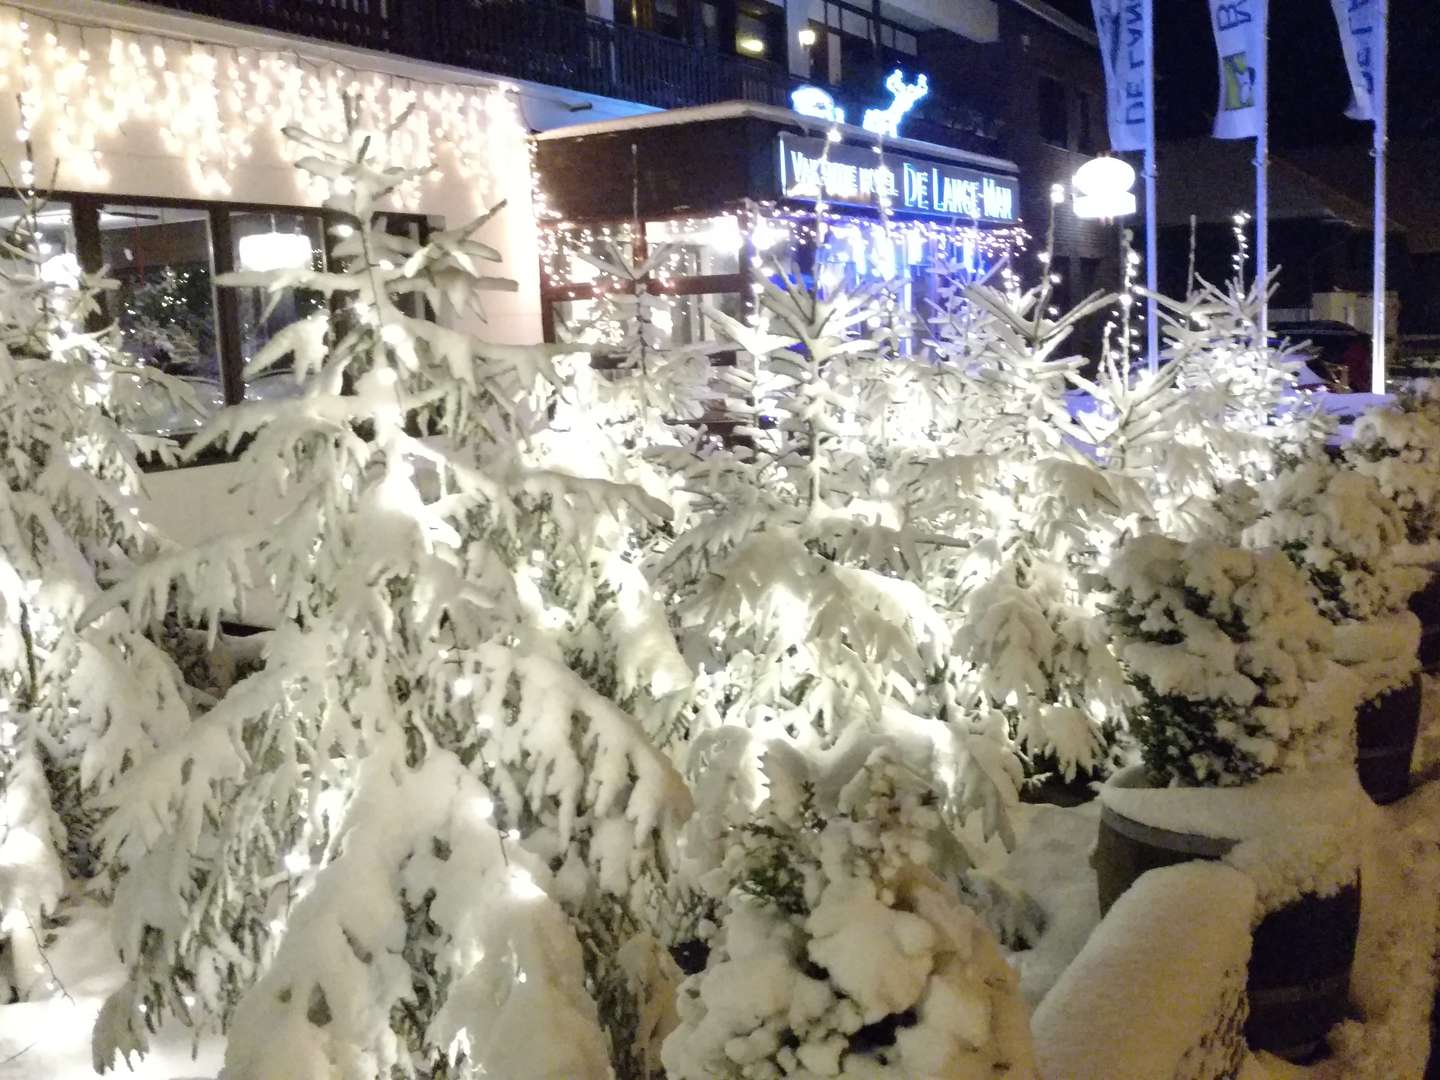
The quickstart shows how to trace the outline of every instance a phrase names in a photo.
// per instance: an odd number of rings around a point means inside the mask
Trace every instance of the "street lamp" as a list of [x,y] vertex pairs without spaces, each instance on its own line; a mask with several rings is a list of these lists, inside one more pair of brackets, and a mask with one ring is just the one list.
[[1136,175],[1134,168],[1118,157],[1102,156],[1090,160],[1081,165],[1072,178],[1072,185],[1074,189],[1073,210],[1076,216],[1083,219],[1115,219],[1131,215],[1137,211],[1137,199],[1133,191]]

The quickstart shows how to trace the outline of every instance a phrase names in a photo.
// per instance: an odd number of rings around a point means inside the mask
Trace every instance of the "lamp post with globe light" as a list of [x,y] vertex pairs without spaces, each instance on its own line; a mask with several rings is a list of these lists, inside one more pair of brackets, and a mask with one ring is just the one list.
[[[1120,157],[1100,156],[1087,161],[1079,167],[1072,178],[1073,198],[1073,211],[1078,218],[1089,220],[1115,220],[1135,214],[1137,208],[1137,198],[1133,190],[1136,179],[1135,169]],[[1158,329],[1155,298],[1154,233],[1157,226],[1153,212],[1147,213],[1147,251],[1151,254],[1147,271],[1148,294],[1146,303],[1147,337],[1147,363],[1153,373],[1158,367]]]

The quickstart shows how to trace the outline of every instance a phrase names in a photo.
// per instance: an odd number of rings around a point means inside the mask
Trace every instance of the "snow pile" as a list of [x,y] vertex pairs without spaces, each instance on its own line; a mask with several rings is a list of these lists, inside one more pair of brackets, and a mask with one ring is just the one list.
[[815,779],[772,776],[772,794],[751,824],[736,829],[727,858],[723,924],[706,969],[682,985],[679,1006],[681,1025],[664,1043],[664,1064],[673,1080],[703,1080],[722,1075],[759,1078],[843,1076],[874,1080],[944,1076],[962,1080],[1035,1077],[1024,1006],[999,948],[980,922],[928,868],[931,834],[939,823],[921,779],[879,750],[846,782],[833,806],[817,803]]
[[1311,603],[1304,580],[1281,552],[1250,552],[1203,541],[1185,543],[1152,534],[1133,539],[1122,548],[1108,571],[1115,598],[1109,613],[1119,654],[1144,702],[1133,715],[1132,727],[1152,777],[1160,782],[1217,786],[1243,784],[1270,772],[1299,769],[1341,757],[1348,744],[1349,702],[1320,691],[1331,669],[1332,628]]
[[1041,1075],[1058,1080],[1203,1080],[1236,1074],[1247,1052],[1242,1029],[1246,1014],[1245,984],[1255,899],[1255,887],[1245,875],[1215,863],[1194,862],[1147,872],[1119,898],[1082,951],[1038,1007],[1032,1025]]

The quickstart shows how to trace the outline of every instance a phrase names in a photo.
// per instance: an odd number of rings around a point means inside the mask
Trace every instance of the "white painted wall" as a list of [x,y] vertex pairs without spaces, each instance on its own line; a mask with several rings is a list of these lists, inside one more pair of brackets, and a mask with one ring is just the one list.
[[[14,44],[19,19],[27,19],[40,107],[32,132],[39,184],[66,190],[317,207],[324,193],[308,189],[279,130],[287,121],[312,126],[336,123],[343,86],[379,86],[382,102],[393,89],[415,89],[426,125],[443,124],[444,106],[426,104],[427,93],[463,96],[488,108],[483,136],[473,127],[466,146],[451,132],[436,131],[434,163],[439,171],[416,198],[394,208],[438,216],[451,224],[467,221],[504,198],[508,209],[479,236],[504,254],[503,272],[520,283],[518,293],[496,296],[490,306],[489,331],[498,341],[521,342],[539,340],[538,258],[530,197],[530,174],[525,125],[540,108],[503,92],[499,83],[476,74],[237,27],[211,20],[93,0],[83,5],[54,0],[56,23],[0,4],[0,158],[14,174],[24,153],[14,134],[22,126],[16,94],[26,88],[23,60]],[[301,97],[278,94],[261,101],[250,83],[224,77],[223,70],[251,71],[266,57],[302,58],[295,70],[322,82]],[[191,154],[216,129],[245,135],[250,150],[231,167],[218,169],[231,181],[229,193],[209,189],[193,175]],[[184,85],[188,55],[195,49],[221,69],[222,100],[214,114],[192,108],[210,82]],[[157,79],[150,91],[141,91],[111,63],[111,41],[140,47],[146,73]],[[102,105],[90,136],[100,169],[95,169],[86,148],[63,152],[62,125],[72,132],[97,92]],[[65,98],[60,95],[67,63],[93,74],[97,83]],[[113,84],[136,99],[114,118],[104,101]],[[164,49],[165,69],[153,63],[156,49]],[[75,63],[81,49],[89,53],[88,65]],[[166,89],[165,80],[179,77],[178,89]]]

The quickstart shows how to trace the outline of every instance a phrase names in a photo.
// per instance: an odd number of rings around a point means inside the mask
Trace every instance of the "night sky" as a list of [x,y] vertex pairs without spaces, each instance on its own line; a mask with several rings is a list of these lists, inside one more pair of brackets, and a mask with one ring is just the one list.
[[[1278,145],[1369,140],[1370,126],[1342,116],[1350,95],[1337,31],[1329,0],[1270,0],[1271,111],[1272,141]],[[1154,0],[1157,23],[1158,131],[1161,140],[1204,135],[1210,130],[1217,96],[1215,56],[1206,0]],[[1391,0],[1390,124],[1392,137],[1421,136],[1440,138],[1440,5],[1434,0]],[[1048,0],[1053,6],[1089,26],[1094,26],[1090,0]]]

